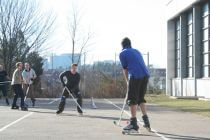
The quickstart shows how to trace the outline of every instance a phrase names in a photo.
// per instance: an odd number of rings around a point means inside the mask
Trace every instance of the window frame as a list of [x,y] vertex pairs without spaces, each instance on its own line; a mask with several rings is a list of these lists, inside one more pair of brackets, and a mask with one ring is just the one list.
[[[204,3],[201,8],[201,22],[202,24],[201,29],[202,41],[201,39],[202,43],[202,76],[203,78],[207,78],[210,77],[210,4],[208,3]],[[207,30],[207,36],[206,38],[205,34]],[[205,10],[206,7],[204,6],[207,6],[207,12],[206,9]],[[204,22],[208,21],[208,23],[206,23]],[[207,59],[207,60],[205,59],[206,57]],[[207,17],[207,21],[206,19]],[[207,73],[206,71],[207,69]],[[208,26],[205,26],[206,25]]]
[[178,78],[181,76],[180,69],[181,71],[181,65],[180,67],[181,63],[181,56],[180,58],[181,54],[181,40],[180,42],[181,36],[181,25],[180,20],[178,17],[175,21],[175,77]]
[[[187,77],[190,78],[194,77],[194,52],[193,37],[193,23],[194,25],[193,20],[193,10],[190,10],[187,15]],[[192,27],[191,28],[191,29],[188,28]]]

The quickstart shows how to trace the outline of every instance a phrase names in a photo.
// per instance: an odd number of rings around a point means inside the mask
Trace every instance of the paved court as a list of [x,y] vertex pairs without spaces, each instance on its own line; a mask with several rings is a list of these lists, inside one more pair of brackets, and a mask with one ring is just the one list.
[[[120,113],[120,108],[122,107],[123,99],[107,99],[109,100],[100,99],[94,100],[99,109],[91,109],[91,104],[90,100],[84,100],[84,108],[85,112],[83,116],[79,116],[76,111],[74,102],[70,98],[67,102],[66,109],[62,115],[57,116],[55,114],[59,101],[58,99],[38,99],[36,108],[29,108],[28,112],[12,110],[7,105],[6,107],[1,99],[0,104],[0,140],[141,140],[179,140],[210,140],[210,119],[197,115],[189,113],[185,113],[175,110],[165,108],[150,104],[148,107],[151,124],[154,132],[149,132],[141,126],[139,135],[122,135],[121,132],[122,128],[118,127],[113,124],[113,120],[118,120]],[[123,117],[122,126],[125,126],[130,113],[126,112]],[[140,118],[140,124],[142,120]]]

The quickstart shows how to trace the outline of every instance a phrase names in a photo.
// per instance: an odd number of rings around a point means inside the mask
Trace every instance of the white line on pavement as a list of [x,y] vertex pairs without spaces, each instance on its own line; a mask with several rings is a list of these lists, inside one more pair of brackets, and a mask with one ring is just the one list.
[[[156,135],[160,137],[164,140],[169,140],[169,139],[162,135],[157,132],[159,131],[154,130],[156,129],[151,128],[151,131],[155,133]],[[122,108],[118,106],[109,100],[107,99],[103,99],[114,106],[120,110],[122,110]],[[124,111],[130,118],[131,116],[132,115],[125,110]],[[141,120],[137,119],[140,124],[143,125],[143,123],[139,121]]]
[[31,112],[27,114],[15,121],[1,128],[0,131],[1,133],[3,131],[9,127],[15,124],[28,117],[32,115],[34,113],[32,112]]

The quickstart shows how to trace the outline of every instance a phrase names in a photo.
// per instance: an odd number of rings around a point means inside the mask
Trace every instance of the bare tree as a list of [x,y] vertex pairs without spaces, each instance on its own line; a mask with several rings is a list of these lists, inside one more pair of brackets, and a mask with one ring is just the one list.
[[[120,64],[116,65],[116,79],[114,76],[113,67],[114,63],[110,63],[98,62],[99,63],[90,64],[85,66],[86,68],[86,70],[85,71],[89,74],[86,74],[86,79],[84,76],[84,69],[81,69],[81,85],[84,85],[84,77],[86,80],[85,84],[86,82],[85,88],[86,86],[85,93],[85,97],[104,98],[104,97],[109,98],[123,98],[125,97],[126,89],[126,83],[124,79],[124,77],[122,73],[121,66]],[[83,94],[84,96],[84,89],[80,89]],[[115,83],[115,79],[116,81],[116,86]]]
[[43,45],[49,37],[50,33],[52,32],[52,28],[55,20],[55,18],[51,13],[46,15],[46,14],[40,12],[39,5],[33,0],[0,0],[0,58],[9,74],[11,75],[12,70],[15,62],[18,61],[23,61],[30,52],[35,51],[39,51]]
[[83,29],[84,26],[82,26],[82,18],[83,16],[81,10],[77,7],[73,5],[72,8],[72,13],[68,18],[68,22],[69,32],[71,37],[72,49],[72,55],[71,60],[72,58],[72,63],[75,63],[75,53],[76,51],[79,55],[79,58],[77,60],[77,64],[79,63],[82,55],[86,50],[85,50],[88,46],[93,45],[90,42],[90,41],[93,37],[93,33],[89,30],[88,31]]

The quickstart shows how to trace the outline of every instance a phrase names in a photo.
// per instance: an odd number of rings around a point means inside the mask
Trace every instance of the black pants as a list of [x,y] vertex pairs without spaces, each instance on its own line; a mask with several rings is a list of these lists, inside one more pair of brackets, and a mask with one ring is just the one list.
[[140,105],[142,103],[146,103],[145,97],[144,99],[146,93],[148,81],[149,78],[148,77],[145,77],[136,79],[134,78],[130,78],[129,82],[128,93],[127,103],[129,106],[132,105],[138,105],[136,104]]
[[6,96],[7,98],[7,85],[0,85],[0,90],[5,98]]
[[26,106],[24,104],[24,95],[23,90],[21,84],[14,84],[16,85],[12,85],[12,87],[14,91],[14,97],[13,101],[12,106],[16,106],[16,103],[19,96],[21,99],[21,107],[22,107]]
[[[59,105],[59,110],[62,111],[64,110],[65,106],[65,102],[66,98],[70,97],[69,96],[69,92],[65,89],[61,98],[61,101]],[[77,102],[80,106],[81,108],[82,106],[82,96],[79,91],[80,90],[74,90],[76,91],[72,91],[72,95],[77,98]],[[80,113],[82,113],[82,111],[77,105],[77,111]],[[69,87],[66,88],[71,89]]]

